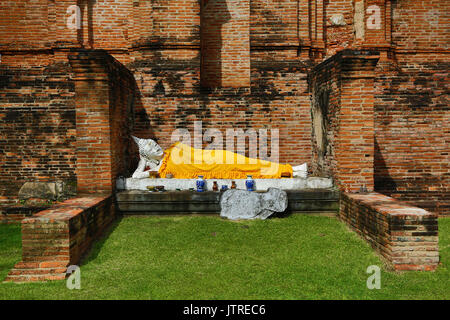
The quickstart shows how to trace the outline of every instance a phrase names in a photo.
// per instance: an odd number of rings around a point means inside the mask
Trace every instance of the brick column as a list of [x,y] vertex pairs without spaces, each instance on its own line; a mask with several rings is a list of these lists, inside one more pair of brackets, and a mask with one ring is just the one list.
[[77,140],[76,144],[77,162],[76,174],[77,176],[77,189],[78,193],[112,192],[113,188],[111,157],[110,109],[109,92],[109,80],[107,68],[107,53],[102,51],[86,50],[81,50],[69,56],[69,60],[74,72],[75,89],[76,93],[75,101],[76,105],[76,124]]
[[352,192],[357,191],[364,185],[368,191],[373,191],[374,185],[373,167],[374,165],[374,79],[375,75],[374,70],[379,57],[370,53],[360,54],[357,52],[348,52],[340,57],[341,86],[340,106],[340,110],[337,115],[339,122],[337,137],[336,153],[337,167],[337,175],[342,188]]
[[341,190],[353,192],[357,191],[362,187],[366,187],[368,191],[372,191],[374,186],[373,168],[374,156],[374,70],[379,57],[376,52],[367,52],[344,50],[315,67],[310,74],[310,82],[313,100],[312,111],[313,129],[312,127],[313,164],[312,169],[314,173],[321,175],[331,175]]

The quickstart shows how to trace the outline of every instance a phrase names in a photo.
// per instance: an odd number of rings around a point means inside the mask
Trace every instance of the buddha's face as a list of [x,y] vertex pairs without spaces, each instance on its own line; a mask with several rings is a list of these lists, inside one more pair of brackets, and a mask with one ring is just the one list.
[[140,155],[144,158],[148,160],[161,160],[164,156],[164,152],[163,150],[154,140],[150,139],[144,139],[138,138],[133,136],[134,141],[138,144],[139,150]]

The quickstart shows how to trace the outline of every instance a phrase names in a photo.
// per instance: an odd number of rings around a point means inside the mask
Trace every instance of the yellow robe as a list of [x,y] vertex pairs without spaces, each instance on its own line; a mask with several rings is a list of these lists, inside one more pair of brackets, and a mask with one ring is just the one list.
[[174,178],[181,179],[193,179],[201,175],[206,179],[244,179],[249,175],[258,179],[271,178],[292,177],[293,171],[292,166],[288,164],[280,164],[273,162],[246,157],[239,154],[223,150],[209,150],[195,149],[178,141],[163,153],[165,154],[160,168],[158,172],[161,178],[165,178],[168,173],[172,174]]

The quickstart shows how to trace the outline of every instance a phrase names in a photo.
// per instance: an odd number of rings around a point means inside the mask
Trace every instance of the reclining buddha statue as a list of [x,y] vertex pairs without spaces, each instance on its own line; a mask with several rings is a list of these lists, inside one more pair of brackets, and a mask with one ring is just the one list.
[[161,178],[165,178],[170,173],[173,178],[182,179],[194,179],[201,175],[206,179],[244,179],[249,175],[256,179],[301,177],[306,178],[307,174],[307,163],[294,167],[288,164],[281,164],[264,160],[246,157],[240,154],[224,150],[195,149],[181,142],[177,142],[164,151],[154,140],[138,138],[133,136],[134,141],[136,142],[139,148],[140,160],[136,171],[133,173],[132,178],[148,178],[151,172],[157,172]]

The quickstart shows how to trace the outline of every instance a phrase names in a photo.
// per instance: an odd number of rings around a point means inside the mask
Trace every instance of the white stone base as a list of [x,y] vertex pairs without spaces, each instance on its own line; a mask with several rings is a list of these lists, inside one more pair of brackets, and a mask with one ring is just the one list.
[[[256,190],[261,191],[266,191],[269,187],[278,188],[284,190],[299,190],[308,188],[315,189],[324,189],[333,187],[332,179],[328,178],[310,177],[308,178],[292,178],[270,179],[254,179]],[[117,180],[117,190],[148,190],[147,186],[164,186],[165,190],[169,191],[173,191],[178,189],[183,190],[188,190],[191,188],[196,188],[196,179],[154,179],[146,178],[142,179],[126,178]],[[231,182],[235,181],[238,189],[246,189],[245,183],[246,179],[206,179],[206,186],[208,191],[212,191],[214,181],[217,181],[220,190],[223,184],[231,188]]]

